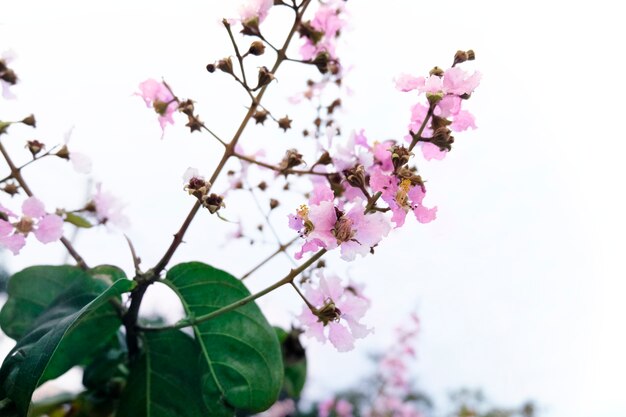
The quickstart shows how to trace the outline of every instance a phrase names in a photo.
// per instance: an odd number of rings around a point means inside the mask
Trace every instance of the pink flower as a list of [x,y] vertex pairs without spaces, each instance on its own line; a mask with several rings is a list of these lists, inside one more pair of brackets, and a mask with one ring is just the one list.
[[39,241],[45,244],[59,240],[63,234],[63,219],[55,214],[47,214],[44,207],[43,203],[34,197],[28,197],[22,204],[23,216],[13,223],[7,221],[11,218],[19,218],[16,214],[0,205],[0,212],[5,219],[0,218],[0,245],[8,249],[16,256],[27,241],[25,239],[31,231]]
[[240,17],[242,23],[247,23],[258,18],[257,25],[263,22],[267,16],[269,10],[273,4],[273,0],[248,0],[246,3],[241,5],[239,9],[239,13]]
[[353,405],[345,399],[337,399],[331,398],[321,402],[318,406],[318,417],[329,417],[334,410],[336,417],[353,417]]
[[341,29],[345,26],[346,22],[340,17],[345,9],[342,1],[332,1],[321,5],[310,23],[312,28],[316,31],[322,34],[321,38],[314,41],[309,37],[305,37],[305,42],[300,49],[303,60],[313,60],[319,53],[327,52],[331,59],[336,59],[335,45],[336,39]]
[[[92,163],[91,158],[87,155],[82,153],[70,151],[69,154],[69,159],[72,164],[74,170],[79,173],[84,174],[89,174],[92,169]],[[72,127],[66,132],[64,140],[66,148],[69,142],[74,129],[74,127]]]
[[374,191],[382,193],[382,199],[387,203],[393,214],[391,221],[395,223],[396,227],[400,227],[404,224],[406,216],[409,210],[413,211],[416,218],[420,223],[428,223],[436,218],[436,208],[427,208],[421,204],[425,196],[425,189],[420,185],[413,185],[409,179],[404,179],[400,180],[391,174],[386,174],[377,168],[373,168],[370,180],[370,185]]
[[305,241],[300,251],[295,254],[295,259],[301,259],[304,253],[313,252],[321,248],[331,250],[340,247],[342,259],[350,261],[354,260],[357,254],[365,256],[389,233],[390,227],[383,213],[364,214],[365,206],[364,201],[358,198],[351,202],[352,207],[347,213],[334,205],[334,195],[328,186],[320,186],[315,188],[310,200],[311,206],[302,205],[297,211],[295,215],[289,215],[289,226],[301,234]]
[[395,78],[395,85],[397,89],[403,92],[408,92],[423,86],[425,82],[425,77],[415,77],[404,73],[399,75],[399,76]]
[[341,285],[341,280],[336,276],[325,278],[319,270],[319,287],[315,287],[310,283],[303,285],[306,298],[315,308],[315,314],[308,306],[304,306],[302,312],[298,317],[307,336],[312,337],[323,343],[328,339],[338,351],[343,352],[354,349],[354,339],[363,338],[372,331],[359,322],[369,307],[369,303],[367,299],[360,297],[349,287],[345,288]]
[[123,206],[119,200],[113,195],[111,193],[102,191],[101,184],[96,184],[96,192],[91,200],[95,206],[95,214],[98,221],[102,224],[111,224],[120,228],[125,228],[129,226],[129,220],[122,212]]
[[149,79],[139,84],[140,93],[134,93],[137,95],[142,97],[148,107],[152,107],[159,116],[159,122],[162,129],[164,131],[166,123],[175,124],[172,116],[178,107],[178,103],[170,91],[163,82],[159,82],[153,79]]

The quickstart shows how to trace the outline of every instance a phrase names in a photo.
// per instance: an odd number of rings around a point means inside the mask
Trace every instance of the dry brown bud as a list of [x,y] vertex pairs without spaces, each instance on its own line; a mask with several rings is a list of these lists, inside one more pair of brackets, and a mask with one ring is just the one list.
[[266,190],[268,186],[266,182],[264,181],[260,182],[257,186],[261,191],[265,191]]
[[250,46],[248,53],[252,55],[259,56],[264,54],[265,50],[265,46],[263,42],[258,40],[253,42]]
[[33,114],[31,114],[22,120],[21,123],[22,123],[28,126],[35,127],[36,127],[36,120]]
[[214,73],[216,69],[216,65],[213,63],[209,63],[211,64],[207,64],[206,68],[209,73]]
[[278,200],[272,198],[269,202],[270,210],[272,210],[279,206],[279,204],[280,204]]
[[263,66],[259,68],[258,79],[258,84],[256,88],[256,89],[261,88],[267,85],[273,80],[275,79],[274,74],[271,73],[267,67]]
[[255,119],[256,124],[261,124],[263,125],[269,113],[265,110],[257,110],[253,115],[252,117]]
[[286,151],[286,152],[284,157],[279,165],[280,170],[283,174],[288,170],[304,163],[303,159],[303,155],[299,153],[296,149],[290,149]]
[[217,62],[217,68],[224,72],[225,72],[232,75],[233,73],[233,66],[232,61],[230,57],[228,57],[221,60]]
[[45,144],[42,143],[37,140],[29,140],[31,141],[27,141],[27,143],[26,147],[28,148],[34,158],[43,149],[45,148]]
[[291,126],[292,119],[288,119],[290,118],[287,116],[284,117],[278,120],[278,124],[280,128],[282,128],[285,132],[292,127]]
[[432,68],[429,73],[432,76],[438,76],[440,77],[444,75],[444,71],[440,68],[436,66]]
[[[16,183],[12,182],[8,182],[2,189],[2,190],[11,196],[13,196],[19,192],[19,187]],[[1,211],[0,214],[4,214]]]

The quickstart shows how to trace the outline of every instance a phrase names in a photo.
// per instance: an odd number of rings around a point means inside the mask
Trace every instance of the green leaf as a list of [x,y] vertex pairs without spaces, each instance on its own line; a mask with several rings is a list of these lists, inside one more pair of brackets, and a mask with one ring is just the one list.
[[[257,412],[269,408],[277,399],[283,380],[283,367],[280,347],[276,334],[255,303],[251,302],[243,306],[193,326],[197,341],[201,348],[204,370],[204,388],[206,404],[212,409],[224,402],[231,407]],[[178,294],[188,317],[197,317],[210,313],[251,295],[244,285],[238,279],[227,273],[202,263],[194,262],[176,265],[168,273],[165,282]]]
[[76,214],[72,213],[66,213],[65,218],[65,222],[72,224],[80,228],[91,228],[93,225],[86,219]]
[[292,330],[288,332],[281,328],[275,326],[275,330],[281,345],[284,367],[284,377],[283,390],[288,397],[295,398],[299,398],[306,382],[307,368],[307,363],[305,351],[299,340],[300,331],[296,330]]
[[90,291],[95,281],[101,293],[115,281],[126,277],[122,270],[114,266],[104,265],[93,268],[86,272],[78,267],[65,265],[61,266],[42,265],[26,268],[10,277],[7,292],[9,298],[0,312],[0,326],[6,335],[16,340],[22,337],[29,330],[36,318],[40,316],[50,305],[54,300],[70,287],[75,285],[84,288],[84,291]]
[[0,326],[6,335],[16,340],[22,337],[35,320],[57,297],[73,284],[77,282],[86,282],[90,280],[88,275],[79,268],[65,265],[63,266],[33,266],[16,273],[9,279],[7,291],[9,298],[0,312]]
[[202,399],[202,376],[199,365],[202,359],[202,354],[198,343],[189,336],[178,330],[146,332],[143,338],[143,347],[141,355],[133,364],[126,387],[122,395],[116,417],[182,417],[233,416],[233,411],[223,407],[208,409]]
[[118,280],[104,292],[98,291],[99,282],[92,279],[91,291],[86,291],[81,282],[77,282],[55,300],[35,321],[31,329],[16,345],[6,358],[0,370],[0,398],[8,397],[14,401],[20,414],[25,416],[29,410],[31,396],[36,387],[46,381],[58,377],[93,353],[113,335],[121,325],[121,321],[109,300],[131,290],[135,284],[131,280]]

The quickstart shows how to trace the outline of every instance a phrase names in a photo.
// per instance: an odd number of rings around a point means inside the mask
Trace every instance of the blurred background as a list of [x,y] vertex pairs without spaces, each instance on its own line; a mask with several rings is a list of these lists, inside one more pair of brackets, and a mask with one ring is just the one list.
[[[442,405],[452,389],[480,386],[492,401],[506,405],[534,399],[542,416],[625,416],[626,333],[625,264],[624,133],[618,133],[625,115],[622,41],[626,35],[616,3],[603,0],[592,2],[489,2],[392,0],[387,2],[347,2],[350,20],[339,51],[344,66],[351,69],[344,81],[351,94],[345,99],[339,118],[345,140],[350,131],[364,129],[369,139],[403,138],[416,95],[396,91],[392,79],[402,72],[423,76],[434,66],[449,67],[456,49],[475,49],[477,59],[470,67],[483,73],[482,83],[466,106],[476,117],[478,130],[457,134],[454,149],[443,161],[418,162],[429,189],[427,204],[439,206],[437,221],[423,226],[412,220],[382,243],[374,255],[348,264],[329,255],[329,267],[364,284],[373,304],[366,321],[377,330],[347,355],[308,339],[310,375],[305,395],[312,400],[349,386],[372,370],[367,357],[392,343],[392,330],[416,311],[422,323],[414,372],[419,386]],[[157,1],[53,2],[24,0],[0,5],[0,51],[11,49],[18,55],[12,64],[21,81],[13,90],[18,100],[0,102],[0,120],[18,120],[34,112],[39,128],[12,127],[10,148],[17,161],[28,161],[24,140],[37,139],[51,146],[61,142],[73,126],[70,147],[93,157],[92,177],[76,175],[69,164],[50,158],[23,173],[47,208],[83,206],[96,182],[122,200],[132,225],[125,231],[147,267],[159,259],[194,201],[183,191],[182,173],[192,165],[208,176],[221,154],[221,146],[207,135],[188,133],[181,118],[175,127],[168,126],[163,139],[155,116],[135,94],[141,80],[163,77],[179,97],[195,99],[198,112],[207,125],[223,137],[231,137],[245,112],[246,96],[222,73],[208,74],[205,65],[233,53],[220,18],[237,16],[236,2]],[[272,233],[259,234],[255,241],[224,239],[237,228],[203,212],[196,220],[172,263],[198,259],[240,276],[277,247]],[[286,99],[304,90],[306,79],[317,76],[315,69],[292,64],[280,68],[276,83],[268,90],[266,105],[275,115],[293,118],[293,129],[285,133],[275,126],[252,126],[240,142],[248,152],[265,149],[269,160],[278,160],[286,148],[312,146],[300,137],[314,117],[310,107],[296,108]],[[132,274],[132,261],[122,232],[98,227],[76,235],[76,246],[90,265],[113,262]],[[66,262],[63,246],[30,242],[18,257],[2,251],[0,261],[11,273],[33,264]],[[259,301],[272,323],[289,326],[302,307],[292,291],[282,289]],[[248,193],[229,193],[223,215],[252,232],[263,217]],[[283,242],[293,236],[286,227],[286,214],[302,203],[295,194],[281,193],[279,185],[267,194],[280,200],[281,206],[269,214]],[[280,256],[246,281],[254,291],[285,275],[292,263]],[[267,38],[281,43],[288,12],[274,7],[262,28]],[[146,315],[167,304],[167,318],[175,320],[181,309],[165,290],[155,289],[145,311]],[[268,65],[272,56],[251,59],[251,75],[255,65]],[[11,348],[11,340],[2,339],[2,357]],[[229,184],[224,176],[216,189],[225,190]],[[17,204],[2,194],[2,205]]]

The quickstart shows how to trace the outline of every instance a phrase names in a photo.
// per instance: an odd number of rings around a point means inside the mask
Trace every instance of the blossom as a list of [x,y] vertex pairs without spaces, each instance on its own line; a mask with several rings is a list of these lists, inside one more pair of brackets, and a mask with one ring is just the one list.
[[242,23],[247,24],[256,19],[256,25],[257,25],[263,22],[267,16],[269,10],[273,4],[273,0],[249,0],[240,6],[239,11],[240,18]]
[[162,129],[164,131],[166,123],[175,124],[172,116],[179,106],[177,101],[169,89],[163,82],[159,82],[153,79],[149,79],[139,84],[140,93],[134,93],[143,98],[147,106],[153,108],[159,116],[159,122]]
[[103,191],[102,190],[101,184],[96,184],[96,192],[92,198],[92,202],[94,207],[96,217],[101,224],[111,224],[120,228],[126,228],[129,224],[129,219],[122,213],[123,205],[112,193]]
[[382,199],[387,203],[393,214],[392,220],[398,228],[403,225],[405,220],[406,215],[409,210],[413,211],[416,218],[420,223],[428,223],[436,218],[437,207],[429,208],[423,206],[422,202],[425,196],[425,187],[421,184],[413,184],[410,179],[400,179],[391,174],[386,174],[379,168],[373,168],[370,180],[370,184],[373,190],[382,193]]
[[293,229],[298,231],[305,240],[299,252],[295,254],[296,259],[301,259],[304,253],[316,251],[321,248],[331,250],[340,247],[342,259],[349,261],[354,260],[357,254],[364,256],[372,250],[390,231],[390,226],[382,212],[364,215],[365,207],[364,200],[357,198],[350,203],[352,207],[347,212],[334,205],[334,195],[328,186],[319,186],[314,188],[310,201],[310,206],[303,205],[297,210],[295,215],[289,215],[289,226]]
[[339,34],[341,29],[345,26],[346,22],[341,16],[345,8],[342,1],[332,1],[320,6],[314,17],[310,22],[310,26],[316,33],[309,36],[305,36],[305,43],[300,47],[300,52],[304,60],[312,60],[322,53],[327,53],[332,60],[336,59],[335,42]]
[[342,398],[338,399],[331,398],[321,402],[318,407],[318,417],[327,417],[331,416],[331,412],[334,411],[337,417],[353,417],[353,405],[348,401]]
[[64,149],[68,150],[68,157],[72,165],[74,170],[79,173],[85,174],[89,174],[92,169],[92,163],[91,159],[88,155],[78,152],[70,151],[67,147],[74,129],[73,125],[66,133],[64,139],[65,145]]
[[[0,205],[0,245],[8,249],[16,256],[24,246],[28,235],[31,231],[39,241],[45,244],[59,240],[63,234],[63,219],[59,216],[55,214],[47,214],[44,207],[43,203],[35,197],[29,197],[22,203],[22,211],[23,215],[20,217],[11,211]],[[10,218],[18,219],[14,223],[9,222]]]
[[319,285],[316,287],[309,283],[304,284],[304,293],[307,300],[316,308],[313,312],[308,306],[303,306],[303,311],[298,317],[307,337],[312,337],[323,343],[328,339],[338,351],[343,352],[354,349],[354,339],[363,338],[372,331],[360,322],[369,307],[369,301],[359,295],[349,287],[342,286],[340,278],[336,276],[325,277],[320,269],[318,273]]

